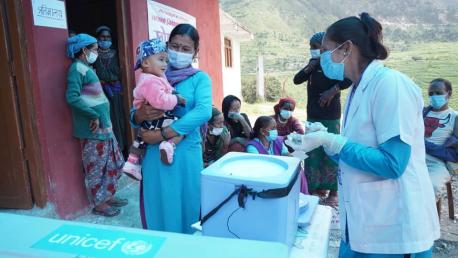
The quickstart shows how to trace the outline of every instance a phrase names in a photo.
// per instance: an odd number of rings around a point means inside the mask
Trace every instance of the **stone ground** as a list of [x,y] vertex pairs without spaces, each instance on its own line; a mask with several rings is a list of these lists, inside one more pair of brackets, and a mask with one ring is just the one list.
[[[141,228],[139,212],[139,183],[129,179],[126,177],[122,177],[120,183],[120,190],[117,192],[119,197],[129,199],[129,204],[122,208],[120,215],[110,218],[92,215],[89,211],[85,214],[74,219],[76,221],[90,223],[102,224],[129,227]],[[453,182],[455,214],[455,220],[448,219],[448,212],[447,199],[445,198],[442,202],[441,237],[435,244],[433,258],[451,258],[458,257],[458,225],[457,221],[458,217],[458,178],[456,175]],[[0,209],[0,212],[11,212],[17,214],[28,215],[52,218],[55,218],[52,206],[48,206],[43,209],[37,208],[30,210],[4,210]],[[339,230],[332,230],[330,238],[329,247],[328,258],[338,257],[338,249],[340,242],[340,234]]]

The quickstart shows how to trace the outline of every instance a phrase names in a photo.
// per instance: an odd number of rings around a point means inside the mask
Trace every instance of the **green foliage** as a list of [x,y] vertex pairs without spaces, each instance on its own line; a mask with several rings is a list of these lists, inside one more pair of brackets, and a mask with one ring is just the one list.
[[265,79],[265,100],[271,102],[278,101],[280,97],[281,85],[280,81],[277,77],[271,76],[266,76]]
[[441,41],[445,42],[458,41],[458,0],[381,0],[365,1],[343,0],[322,0],[318,1],[298,0],[279,1],[275,0],[220,0],[222,8],[248,28],[254,35],[254,40],[241,44],[242,73],[254,73],[256,69],[256,62],[258,54],[262,54],[264,58],[265,71],[269,73],[280,71],[294,71],[303,67],[309,57],[308,50],[308,40],[313,33],[324,30],[331,24],[341,18],[354,15],[363,12],[368,12],[381,22],[384,28],[384,39],[389,42],[390,47],[397,47],[399,42],[411,44],[421,42],[434,42]]
[[256,78],[253,76],[247,76],[242,78],[242,96],[244,101],[252,104],[257,102],[258,100],[258,98],[256,90]]
[[[449,106],[458,111],[458,58],[454,58],[458,55],[458,43],[423,43],[409,46],[404,44],[400,50],[392,50],[388,59],[385,61],[385,65],[401,72],[412,78],[417,85],[421,88],[424,99],[425,105],[428,105],[427,89],[431,80],[441,77],[451,81],[454,92],[449,102]],[[306,120],[306,114],[307,95],[305,84],[297,85],[293,84],[292,79],[296,71],[283,72],[271,73],[268,75],[276,78],[284,84],[284,91],[281,97],[289,96],[295,99],[297,103],[295,114],[300,120]],[[270,111],[270,107],[275,103],[262,104],[259,108],[249,106],[253,112],[259,111],[265,113],[253,113],[252,115],[256,117]],[[345,102],[348,90],[341,91],[342,106]]]

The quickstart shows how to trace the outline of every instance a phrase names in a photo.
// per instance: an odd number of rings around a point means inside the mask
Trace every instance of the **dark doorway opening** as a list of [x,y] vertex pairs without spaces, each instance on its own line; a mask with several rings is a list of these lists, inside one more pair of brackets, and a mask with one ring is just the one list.
[[95,1],[91,0],[67,0],[66,5],[68,25],[68,29],[76,32],[77,33],[85,33],[94,36],[98,26],[105,25],[112,29],[113,42],[116,48],[118,31],[117,30],[116,7],[116,0],[99,0]]

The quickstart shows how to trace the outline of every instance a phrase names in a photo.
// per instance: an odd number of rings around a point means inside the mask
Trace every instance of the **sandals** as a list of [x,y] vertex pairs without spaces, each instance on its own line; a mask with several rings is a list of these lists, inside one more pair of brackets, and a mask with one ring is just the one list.
[[125,199],[116,198],[115,197],[113,198],[106,203],[109,205],[115,207],[122,207],[127,205],[129,200]]
[[108,206],[108,207],[102,210],[98,210],[95,208],[92,209],[92,212],[93,214],[107,217],[113,217],[119,215],[120,211],[120,209],[110,206]]

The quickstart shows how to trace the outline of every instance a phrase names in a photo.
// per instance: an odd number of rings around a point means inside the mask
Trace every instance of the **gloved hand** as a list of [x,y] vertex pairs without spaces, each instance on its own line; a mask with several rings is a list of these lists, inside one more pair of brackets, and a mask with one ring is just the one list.
[[285,140],[285,144],[290,147],[294,149],[296,151],[305,152],[305,153],[310,151],[320,146],[319,144],[317,145],[309,144],[311,143],[310,141],[308,142],[304,141],[303,138],[305,135],[294,133],[292,133],[287,136],[287,140]]
[[327,132],[328,129],[321,123],[319,122],[305,122],[305,134],[312,132],[321,131]]
[[296,150],[295,151],[291,153],[291,156],[298,158],[301,160],[304,160],[309,157],[308,156],[305,152]]
[[334,134],[322,131],[318,131],[314,132],[308,133],[304,135],[300,135],[301,139],[300,142],[293,138],[298,136],[291,136],[293,137],[288,136],[288,139],[284,142],[295,150],[303,151],[307,153],[321,146],[323,146],[327,154],[331,156],[338,154],[341,150],[347,141],[347,138],[337,134]]

